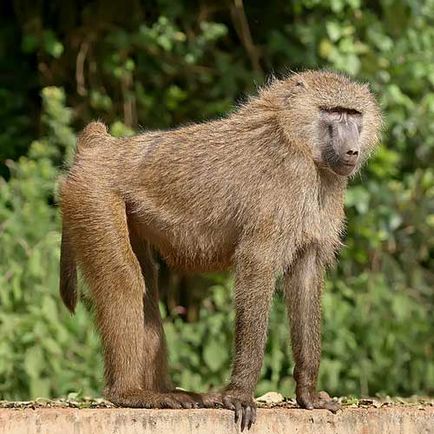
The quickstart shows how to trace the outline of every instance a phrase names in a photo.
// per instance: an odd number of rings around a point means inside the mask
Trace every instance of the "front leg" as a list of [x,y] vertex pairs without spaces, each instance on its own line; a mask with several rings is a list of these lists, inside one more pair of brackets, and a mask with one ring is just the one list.
[[319,259],[315,248],[310,248],[298,258],[291,269],[284,275],[284,288],[291,326],[291,336],[293,355],[295,363],[294,376],[296,383],[296,396],[298,404],[302,407],[308,409],[321,408],[336,412],[340,407],[338,403],[330,398],[326,392],[317,393],[316,389],[321,353],[321,296],[323,281],[324,268]]
[[235,411],[235,421],[241,420],[241,430],[252,425],[256,418],[256,407],[253,397],[256,384],[261,370],[267,333],[269,310],[275,286],[275,276],[274,267],[266,260],[271,256],[266,254],[262,248],[258,248],[257,254],[253,254],[243,251],[237,256],[234,305],[236,314],[235,323],[234,358],[231,379],[229,384],[222,393],[204,395],[204,404],[208,407],[218,405]]

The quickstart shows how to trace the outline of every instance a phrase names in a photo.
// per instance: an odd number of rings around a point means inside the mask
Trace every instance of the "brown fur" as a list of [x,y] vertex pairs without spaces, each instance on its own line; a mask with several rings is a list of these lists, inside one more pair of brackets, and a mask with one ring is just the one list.
[[[135,137],[118,139],[111,137],[101,123],[89,123],[79,138],[76,158],[61,186],[61,205],[63,217],[63,235],[61,269],[61,294],[68,308],[73,311],[76,301],[75,259],[92,291],[105,356],[106,396],[120,405],[144,407],[181,407],[224,405],[242,415],[242,427],[255,421],[255,409],[252,397],[262,364],[270,303],[275,289],[276,275],[283,274],[291,321],[298,403],[306,408],[338,408],[327,396],[315,393],[320,357],[320,299],[323,270],[332,261],[339,246],[344,219],[343,202],[348,178],[335,174],[323,152],[322,134],[328,134],[329,142],[351,142],[355,130],[352,113],[358,113],[360,135],[356,144],[361,154],[353,173],[366,159],[377,143],[381,117],[376,102],[366,87],[335,73],[308,71],[280,81],[274,80],[241,108],[223,119],[167,131],[151,131]],[[171,266],[197,272],[235,267],[236,277],[234,305],[236,312],[234,361],[231,382],[222,393],[198,395],[174,392],[167,377],[164,335],[158,308],[158,289],[150,245],[157,249]],[[343,111],[347,117],[342,121],[336,110]],[[329,134],[321,122],[331,123]],[[353,121],[353,131],[346,128]],[[340,158],[336,166],[344,167]]]

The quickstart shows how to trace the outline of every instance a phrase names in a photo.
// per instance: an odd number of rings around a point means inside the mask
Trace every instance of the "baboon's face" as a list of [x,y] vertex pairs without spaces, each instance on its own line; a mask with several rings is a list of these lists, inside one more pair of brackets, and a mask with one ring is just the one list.
[[338,106],[330,108],[319,108],[319,119],[318,126],[319,130],[318,139],[319,155],[321,162],[338,175],[345,176],[351,175],[356,169],[360,155],[360,136],[362,128],[362,114],[356,110]]
[[283,107],[281,120],[283,128],[287,130],[289,138],[309,147],[312,153],[312,158],[319,167],[327,169],[341,176],[350,176],[358,170],[374,148],[378,142],[378,135],[381,123],[381,114],[377,104],[368,87],[352,81],[343,75],[327,72],[308,71],[303,73],[290,76],[282,85]]

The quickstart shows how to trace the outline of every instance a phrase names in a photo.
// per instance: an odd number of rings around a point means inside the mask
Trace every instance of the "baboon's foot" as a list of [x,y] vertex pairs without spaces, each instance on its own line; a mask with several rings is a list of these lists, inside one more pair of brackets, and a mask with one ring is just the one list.
[[232,410],[235,412],[235,423],[241,422],[241,432],[247,427],[249,429],[256,420],[256,405],[252,396],[252,395],[241,391],[233,390],[227,390],[219,393],[210,393],[202,394],[203,405],[207,408],[222,408]]
[[202,394],[197,393],[189,391],[187,391],[179,389],[175,389],[170,392],[170,393],[183,400],[185,405],[189,402],[193,402],[195,406],[189,407],[182,407],[185,408],[203,408],[204,406],[202,395]]
[[313,393],[303,389],[300,393],[297,393],[297,403],[303,408],[311,410],[312,409],[325,409],[330,411],[334,413],[341,409],[340,404],[335,400],[330,397],[327,392],[322,391],[318,393]]
[[105,397],[116,405],[123,407],[150,408],[190,409],[203,407],[203,403],[199,394],[180,391],[166,392],[159,392],[136,389],[122,392],[112,391],[108,391],[105,393]]

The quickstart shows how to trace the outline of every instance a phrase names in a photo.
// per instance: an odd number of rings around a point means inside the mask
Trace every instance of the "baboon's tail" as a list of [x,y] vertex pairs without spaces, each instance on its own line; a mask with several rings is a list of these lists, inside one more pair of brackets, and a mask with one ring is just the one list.
[[[74,313],[78,298],[77,283],[77,268],[73,248],[68,229],[63,222],[62,230],[62,234],[60,258],[60,275],[59,288],[61,297],[66,307],[73,313]],[[97,145],[101,140],[102,134],[110,137],[107,132],[106,126],[100,122],[91,122],[84,128],[78,137],[76,153],[76,158],[79,156],[80,152],[87,148]],[[60,190],[62,190],[65,180],[60,178]]]
[[59,284],[60,294],[63,302],[70,312],[74,313],[77,302],[78,295],[77,288],[77,277],[76,264],[71,243],[67,229],[63,225],[62,232],[60,260],[60,280]]

